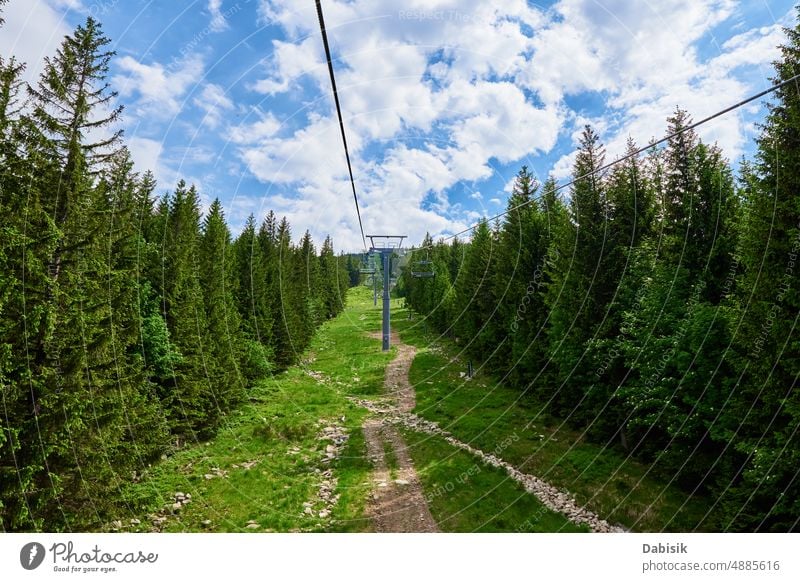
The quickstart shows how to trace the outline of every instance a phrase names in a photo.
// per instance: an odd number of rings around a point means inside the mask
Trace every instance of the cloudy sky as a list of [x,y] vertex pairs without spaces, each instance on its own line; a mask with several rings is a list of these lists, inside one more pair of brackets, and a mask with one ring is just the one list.
[[[630,135],[640,144],[664,134],[666,116],[680,105],[698,119],[767,87],[784,26],[794,26],[795,14],[790,0],[576,0],[528,2],[521,0],[322,0],[366,232],[407,234],[416,242],[426,233],[449,234],[504,208],[513,176],[524,163],[540,178],[568,176],[575,139],[586,122],[596,126],[613,158]],[[180,177],[197,184],[206,203],[219,196],[235,232],[250,212],[260,218],[269,208],[289,217],[297,235],[308,227],[317,241],[331,233],[338,249],[359,250],[361,243],[313,0],[10,0],[0,34],[0,55],[15,55],[28,63],[27,77],[35,80],[45,55],[52,54],[64,36],[90,15],[101,21],[117,55],[112,64],[111,81],[125,107],[124,134],[140,170],[153,169],[164,192]],[[732,161],[750,152],[763,105],[755,104],[707,125],[700,133],[705,140],[718,142]]]

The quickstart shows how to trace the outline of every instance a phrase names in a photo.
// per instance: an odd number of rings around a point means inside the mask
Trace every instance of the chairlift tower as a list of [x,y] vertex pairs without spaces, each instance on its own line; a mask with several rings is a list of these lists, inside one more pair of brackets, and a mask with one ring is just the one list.
[[387,352],[390,348],[390,295],[391,273],[391,259],[393,254],[402,249],[402,243],[407,235],[367,235],[371,242],[371,252],[381,256],[383,269],[383,312],[382,335],[382,350]]

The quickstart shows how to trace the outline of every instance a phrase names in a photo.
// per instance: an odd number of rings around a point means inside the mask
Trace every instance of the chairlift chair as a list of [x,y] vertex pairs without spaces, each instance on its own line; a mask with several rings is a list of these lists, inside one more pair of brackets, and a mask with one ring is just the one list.
[[[416,271],[412,267],[411,273],[412,277],[417,278],[435,278],[435,271],[428,269]],[[429,267],[434,264],[430,259],[426,257],[426,259],[422,260],[415,261],[415,265],[425,267]]]

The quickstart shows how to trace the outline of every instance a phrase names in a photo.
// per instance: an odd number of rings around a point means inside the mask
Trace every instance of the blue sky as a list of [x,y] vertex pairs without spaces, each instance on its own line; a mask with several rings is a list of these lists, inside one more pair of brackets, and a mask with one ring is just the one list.
[[[783,26],[793,26],[795,15],[790,0],[563,0],[556,2],[449,0],[323,0],[366,232],[407,233],[413,243],[426,233],[448,234],[504,209],[513,174],[525,163],[542,181],[551,173],[561,180],[568,176],[576,138],[585,122],[594,125],[607,145],[609,160],[620,152],[629,134],[640,144],[665,133],[665,117],[680,104],[698,119],[768,86]],[[197,184],[206,203],[219,196],[235,232],[251,211],[260,218],[269,208],[289,217],[296,235],[309,228],[317,241],[332,234],[337,249],[358,250],[361,245],[313,0],[12,0],[5,10],[6,25],[0,31],[0,55],[14,54],[28,63],[28,77],[35,80],[45,55],[52,54],[63,36],[90,14],[100,20],[117,53],[110,74],[124,108],[125,137],[140,170],[153,169],[164,192],[180,177]],[[705,140],[718,142],[731,160],[750,153],[763,107],[755,104],[708,125],[700,133]]]

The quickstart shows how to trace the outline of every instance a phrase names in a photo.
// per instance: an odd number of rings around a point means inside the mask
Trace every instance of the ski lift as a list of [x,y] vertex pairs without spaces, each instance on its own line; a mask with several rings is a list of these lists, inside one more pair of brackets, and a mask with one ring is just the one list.
[[360,274],[365,274],[374,275],[376,272],[376,267],[374,261],[374,256],[371,252],[364,255],[362,260],[362,264],[359,270]]
[[433,263],[429,258],[426,252],[426,258],[422,260],[415,261],[415,266],[424,267],[420,270],[416,270],[412,267],[411,273],[412,277],[417,278],[435,278],[435,272],[430,268]]

